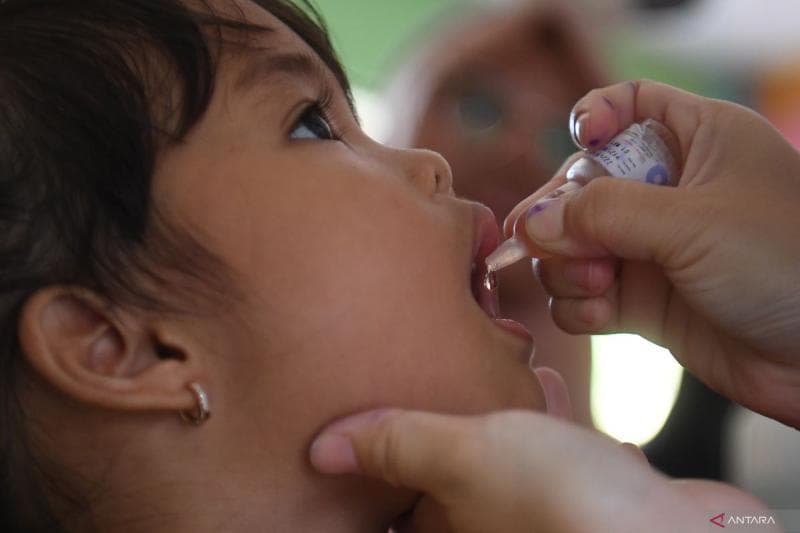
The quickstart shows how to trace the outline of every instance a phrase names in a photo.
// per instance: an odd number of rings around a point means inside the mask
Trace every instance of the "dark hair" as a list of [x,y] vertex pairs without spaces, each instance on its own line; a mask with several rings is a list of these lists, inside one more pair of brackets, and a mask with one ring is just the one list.
[[[220,295],[228,280],[223,263],[155,207],[151,197],[151,179],[159,151],[180,142],[205,113],[214,89],[215,67],[224,46],[242,46],[222,39],[232,31],[238,35],[270,29],[218,16],[210,5],[194,11],[177,0],[0,0],[0,474],[0,528],[4,531],[58,531],[66,512],[78,514],[86,503],[74,496],[55,466],[34,458],[31,435],[17,393],[24,370],[17,333],[20,312],[26,300],[39,289],[56,283],[88,288],[110,301],[173,311],[177,302],[164,300],[159,290],[171,272],[184,281],[180,297],[200,294],[211,299]],[[284,0],[253,0],[289,26],[314,49],[333,72],[349,96],[348,84],[314,8],[303,1],[304,10]],[[176,87],[180,98],[173,102]]]

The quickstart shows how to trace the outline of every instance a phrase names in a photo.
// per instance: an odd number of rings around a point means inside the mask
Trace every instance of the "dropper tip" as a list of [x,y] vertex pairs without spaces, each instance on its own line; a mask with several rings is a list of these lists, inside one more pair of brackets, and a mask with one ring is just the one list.
[[512,237],[504,242],[493,252],[485,260],[489,274],[495,272],[507,267],[529,255],[527,248],[518,238]]

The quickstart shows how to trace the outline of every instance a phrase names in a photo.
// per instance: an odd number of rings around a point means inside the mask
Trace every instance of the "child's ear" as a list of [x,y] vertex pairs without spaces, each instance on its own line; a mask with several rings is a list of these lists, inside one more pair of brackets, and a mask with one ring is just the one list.
[[186,386],[201,379],[200,358],[189,336],[174,326],[150,322],[141,313],[129,312],[109,305],[105,300],[88,290],[59,286],[52,286],[39,290],[24,303],[19,325],[19,336],[23,355],[38,374],[52,386],[75,400],[111,409],[126,410],[189,410],[195,405],[195,398]]

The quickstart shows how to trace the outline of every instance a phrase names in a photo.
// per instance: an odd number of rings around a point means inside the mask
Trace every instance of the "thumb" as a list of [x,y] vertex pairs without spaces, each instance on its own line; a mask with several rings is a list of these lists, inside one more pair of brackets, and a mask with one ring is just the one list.
[[629,260],[650,261],[667,267],[675,253],[689,244],[702,228],[703,215],[698,208],[696,198],[684,189],[657,186],[610,178],[597,178],[581,189],[530,209],[516,221],[515,234],[526,234],[536,247],[550,254],[576,258],[601,257],[611,255]]
[[387,409],[362,413],[337,421],[322,432],[311,446],[310,459],[313,466],[322,473],[329,474],[358,473],[381,479],[395,486],[412,489],[430,494],[435,497],[450,493],[461,484],[472,469],[471,462],[463,453],[455,453],[455,449],[464,448],[459,444],[471,442],[467,437],[470,421],[469,417],[463,417],[422,412]]

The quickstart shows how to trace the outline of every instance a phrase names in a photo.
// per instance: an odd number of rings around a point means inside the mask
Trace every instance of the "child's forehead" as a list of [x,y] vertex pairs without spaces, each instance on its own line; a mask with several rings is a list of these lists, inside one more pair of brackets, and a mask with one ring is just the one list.
[[[324,47],[316,35],[300,35],[268,10],[250,1],[240,2],[242,10],[239,16],[247,23],[263,28],[265,31],[247,32],[245,46],[231,46],[225,55],[234,60],[235,70],[233,81],[233,88],[238,91],[244,91],[268,84],[281,76],[298,78],[317,84],[327,83],[338,86],[350,101],[349,84],[333,51]],[[306,31],[315,31],[323,35],[323,30],[310,26]],[[308,42],[316,43],[324,49],[317,49]]]
[[249,92],[264,85],[269,85],[279,77],[295,78],[312,82],[323,82],[333,75],[327,70],[319,57],[313,51],[286,47],[288,48],[260,49],[248,50],[239,59],[240,66],[237,70],[233,83],[233,89],[237,92]]

